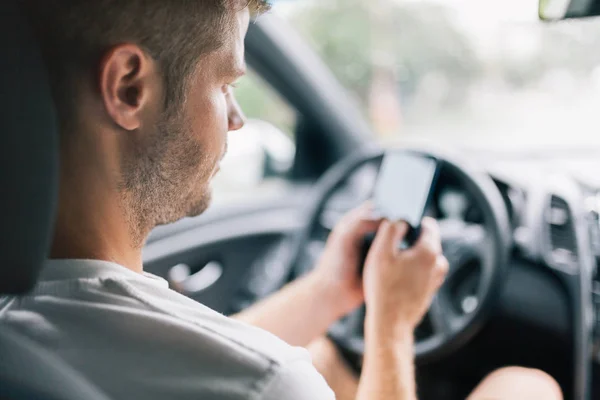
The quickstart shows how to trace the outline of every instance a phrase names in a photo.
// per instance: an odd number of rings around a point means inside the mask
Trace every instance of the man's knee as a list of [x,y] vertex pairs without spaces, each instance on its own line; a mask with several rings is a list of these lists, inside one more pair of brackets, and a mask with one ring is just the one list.
[[512,366],[502,368],[495,371],[488,375],[475,390],[469,399],[472,400],[500,400],[509,399],[520,400],[535,399],[562,400],[562,392],[559,385],[554,378],[545,372],[537,369]]
[[559,389],[559,386],[555,379],[547,373],[538,369],[515,366],[510,366],[501,368],[493,372],[486,378],[516,381],[525,381],[533,383],[537,383],[542,385],[555,386]]

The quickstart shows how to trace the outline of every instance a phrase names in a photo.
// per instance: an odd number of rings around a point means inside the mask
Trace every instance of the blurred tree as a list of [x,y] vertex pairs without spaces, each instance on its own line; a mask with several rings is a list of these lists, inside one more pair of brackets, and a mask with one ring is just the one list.
[[[459,105],[473,93],[495,93],[501,90],[511,90],[524,88],[548,77],[559,80],[567,76],[586,77],[593,73],[598,76],[600,57],[600,25],[596,21],[567,21],[555,24],[511,24],[493,25],[491,29],[499,29],[484,51],[479,53],[473,46],[476,31],[464,31],[456,24],[457,10],[444,5],[443,1],[347,0],[302,0],[289,5],[288,19],[309,42],[341,82],[363,107],[365,114],[370,116],[379,132],[393,131],[402,120],[403,115],[393,115],[401,107],[404,114],[411,105],[420,104],[425,116],[440,107]],[[291,126],[289,115],[283,114],[271,95],[255,82],[244,80],[236,91],[242,105],[251,117],[266,119],[289,131]],[[467,94],[471,87],[481,90]]]
[[596,51],[600,46],[600,25],[597,20],[582,20],[528,25],[517,29],[513,26],[509,25],[503,29],[500,36],[506,39],[512,36],[514,42],[519,42],[526,38],[535,38],[536,46],[524,57],[514,57],[515,50],[510,39],[499,42],[498,58],[493,60],[495,69],[500,72],[505,82],[516,88],[522,88],[528,86],[535,85],[548,74],[559,72],[569,75],[574,79],[586,79],[600,64],[600,52]]
[[431,74],[442,74],[450,84],[449,100],[455,100],[461,96],[470,83],[478,79],[482,68],[481,62],[473,49],[469,39],[455,24],[449,9],[438,3],[420,2],[397,3],[392,11],[395,29],[394,51],[396,66],[399,72],[399,80],[403,86],[405,96],[410,94],[422,79]]
[[410,2],[347,0],[323,0],[309,4],[292,17],[293,23],[312,44],[340,81],[364,103],[368,97],[373,71],[382,67],[391,69],[398,85],[397,91],[406,98],[411,96],[422,79],[430,73],[442,74],[452,85],[449,92],[450,99],[456,100],[472,80],[477,79],[481,63],[464,34],[455,26],[447,8],[438,3]]
[[290,136],[293,134],[297,117],[290,106],[272,88],[253,71],[249,71],[246,76],[240,79],[236,85],[235,90],[236,98],[246,116],[249,118],[260,119],[269,122],[277,127]]
[[361,0],[322,0],[310,2],[291,17],[292,23],[309,42],[344,86],[363,100],[368,92],[371,73],[371,31],[369,17],[369,10],[372,3]]

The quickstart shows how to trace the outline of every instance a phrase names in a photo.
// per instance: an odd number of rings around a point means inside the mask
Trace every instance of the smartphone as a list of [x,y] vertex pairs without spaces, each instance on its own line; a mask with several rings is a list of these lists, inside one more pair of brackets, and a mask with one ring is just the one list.
[[[397,244],[402,249],[410,248],[419,238],[422,220],[429,206],[438,176],[440,163],[435,157],[407,151],[393,151],[385,154],[378,174],[374,190],[373,199],[375,210],[378,215],[391,221],[404,221],[408,224],[409,229],[402,243]],[[365,236],[362,251],[363,263],[376,233]]]
[[375,186],[373,199],[376,212],[381,216],[391,221],[404,221],[408,223],[409,229],[406,240],[408,245],[412,245],[419,235],[421,222],[429,206],[439,171],[439,161],[434,157],[417,153],[404,151],[395,151],[386,153],[382,162]]

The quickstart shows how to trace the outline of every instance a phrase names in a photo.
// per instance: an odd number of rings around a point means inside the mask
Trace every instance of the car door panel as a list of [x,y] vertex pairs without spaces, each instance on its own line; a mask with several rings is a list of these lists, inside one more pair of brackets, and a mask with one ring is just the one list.
[[220,312],[227,312],[230,308],[231,300],[240,287],[246,282],[249,271],[259,258],[288,238],[301,227],[303,222],[301,196],[290,195],[276,200],[241,206],[220,207],[202,216],[188,219],[157,229],[150,237],[143,254],[145,270],[168,280],[172,288]]

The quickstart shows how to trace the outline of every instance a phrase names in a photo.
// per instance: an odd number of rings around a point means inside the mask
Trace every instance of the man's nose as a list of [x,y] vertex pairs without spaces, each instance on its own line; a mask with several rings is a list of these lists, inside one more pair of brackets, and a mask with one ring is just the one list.
[[237,101],[233,96],[230,96],[230,101],[228,107],[228,120],[229,128],[228,126],[229,131],[235,131],[240,129],[244,126],[246,118]]

